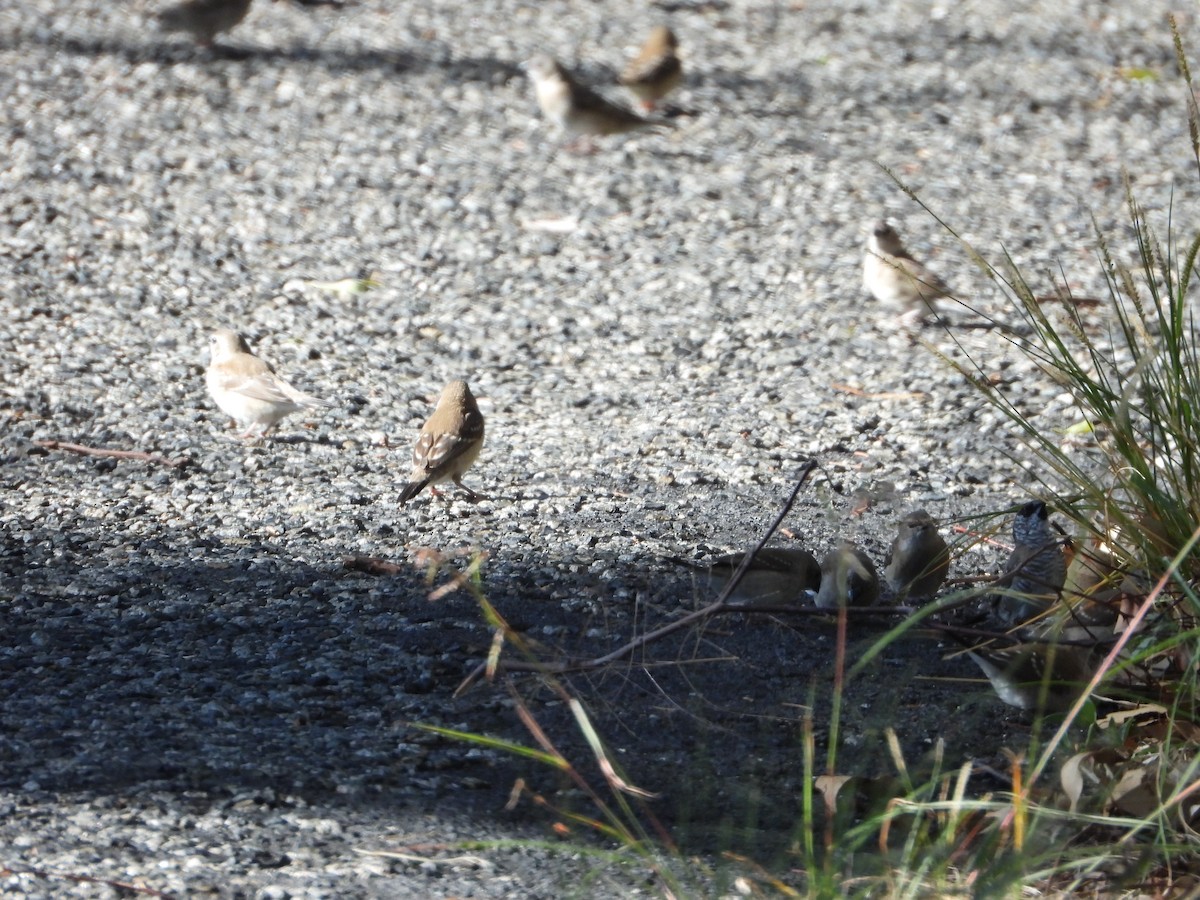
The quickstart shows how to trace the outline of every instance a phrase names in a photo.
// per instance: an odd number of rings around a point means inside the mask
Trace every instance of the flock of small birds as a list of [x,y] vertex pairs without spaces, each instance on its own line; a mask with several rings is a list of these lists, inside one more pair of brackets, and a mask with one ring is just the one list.
[[[1027,641],[1005,646],[978,646],[966,650],[988,678],[1002,701],[1022,709],[1067,710],[1090,680],[1093,668],[1084,649],[1059,643],[1064,636],[1098,638],[1110,633],[1115,620],[1108,603],[1114,595],[1100,596],[1094,588],[1107,585],[1116,569],[1094,551],[1075,555],[1068,570],[1067,541],[1052,528],[1046,503],[1034,500],[1021,508],[1012,525],[1013,550],[990,598],[994,621]],[[746,553],[729,554],[702,565],[684,563],[704,574],[712,588],[722,589],[745,567],[728,600],[748,605],[811,602],[820,609],[874,606],[880,602],[884,584],[897,602],[931,601],[947,581],[952,554],[933,517],[921,508],[904,515],[883,564],[883,579],[870,555],[850,541],[843,541],[820,560],[801,547],[770,547],[760,550],[746,566]],[[294,387],[251,352],[245,340],[231,329],[218,329],[210,338],[211,361],[206,371],[206,388],[219,409],[247,428],[239,437],[262,440],[287,414],[333,405]],[[404,505],[427,487],[436,496],[438,484],[451,480],[474,501],[482,498],[460,480],[481,452],[484,439],[484,419],[466,382],[458,379],[445,387],[433,413],[421,428],[412,453],[413,470],[398,499]],[[1061,600],[1065,592],[1089,601],[1065,607]]]
[[[985,674],[1002,701],[1024,710],[1066,711],[1076,701],[1096,670],[1090,650],[1110,636],[1117,617],[1112,605],[1121,592],[1133,589],[1118,564],[1092,547],[1071,555],[1070,542],[1051,524],[1046,503],[1032,500],[1020,509],[1012,524],[1013,546],[1002,576],[989,586],[984,602],[989,620],[1018,638],[1015,644],[966,645],[967,654]],[[883,564],[883,578],[868,553],[850,541],[843,541],[820,560],[803,548],[765,548],[754,555],[727,600],[748,607],[810,602],[823,609],[877,606],[886,587],[895,603],[913,604],[932,600],[947,581],[952,553],[936,522],[925,510],[915,509],[904,515]],[[700,565],[677,559],[703,575],[710,590],[723,590],[746,561],[746,554],[737,552]]]
[[[1079,628],[1080,608],[1061,601],[1066,584],[1079,589],[1084,577],[1068,569],[1065,540],[1052,530],[1046,504],[1036,500],[1022,507],[1013,523],[1013,548],[1002,578],[995,583],[990,599],[996,623],[1021,639],[1019,644],[975,646],[967,649],[1005,703],[1024,709],[1063,710],[1076,700],[1094,670],[1085,651],[1060,642],[1067,618]],[[843,541],[820,561],[804,548],[764,548],[756,554],[728,599],[749,604],[809,602],[822,609],[875,606],[885,585],[897,602],[931,601],[946,582],[952,554],[933,517],[919,508],[904,516],[884,563],[882,581],[872,558],[853,542]],[[262,440],[289,414],[333,405],[292,386],[253,353],[238,332],[223,328],[211,335],[206,384],[214,403],[244,429],[239,438]],[[412,472],[398,499],[404,505],[427,488],[437,496],[437,485],[451,480],[474,502],[482,497],[461,481],[480,453],[484,439],[484,419],[466,381],[454,380],[445,387],[433,413],[420,429],[412,454]],[[668,120],[647,117],[611,101],[581,81],[550,55],[538,54],[525,64],[541,114],[565,137],[579,143],[638,130],[671,127]],[[861,270],[865,290],[904,326],[912,326],[937,313],[936,301],[952,294],[944,281],[907,252],[897,230],[885,220],[872,223]],[[618,78],[649,115],[685,80],[676,37],[667,26],[658,26]],[[163,29],[190,33],[200,45],[211,48],[217,36],[237,26],[248,13],[252,0],[186,0],[159,13]],[[746,554],[732,554],[695,567],[714,585],[725,585],[743,566]],[[1082,625],[1088,635],[1113,624],[1102,598],[1092,598],[1086,607],[1093,612]],[[1092,575],[1097,555],[1077,554],[1071,567],[1081,563]],[[1111,580],[1111,570],[1089,580],[1088,591]],[[305,5],[340,5],[340,0],[294,0]]]

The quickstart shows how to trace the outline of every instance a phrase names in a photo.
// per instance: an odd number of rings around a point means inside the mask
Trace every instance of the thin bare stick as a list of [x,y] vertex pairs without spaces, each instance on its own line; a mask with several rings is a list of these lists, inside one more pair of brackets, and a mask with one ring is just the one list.
[[0,868],[0,876],[15,875],[26,875],[44,879],[60,879],[77,883],[107,886],[118,891],[126,891],[170,900],[174,895],[149,888],[126,882],[73,873],[64,873],[32,868],[12,868],[7,866]]
[[793,490],[776,517],[757,544],[742,560],[723,590],[711,606],[721,607],[735,591],[757,556],[778,529],[793,507],[800,491],[817,465],[816,460],[808,460],[803,466]]
[[1041,644],[1049,646],[1070,646],[1088,649],[1111,644],[1113,640],[1112,636],[1091,638],[1067,639],[1051,635],[1043,636],[1017,636],[1012,633],[936,622],[928,622],[910,633],[930,637],[948,637],[970,650],[980,645],[993,642],[999,642],[1003,645],[1029,644]]
[[128,459],[144,461],[173,468],[177,468],[189,465],[192,461],[190,457],[182,457],[172,460],[157,454],[140,451],[136,451],[91,447],[74,443],[55,440],[36,440],[31,442],[36,446],[51,450],[59,450],[84,455],[120,459]]

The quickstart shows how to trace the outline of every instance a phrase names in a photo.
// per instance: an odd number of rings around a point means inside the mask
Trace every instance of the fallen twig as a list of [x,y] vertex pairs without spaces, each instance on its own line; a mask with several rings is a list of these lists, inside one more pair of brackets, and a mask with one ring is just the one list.
[[377,850],[354,848],[354,852],[362,855],[423,864],[430,864],[438,866],[470,866],[482,869],[494,869],[494,864],[486,858],[472,855],[464,855],[448,857],[442,857],[430,856],[393,850]]
[[128,891],[149,896],[172,899],[175,895],[125,882],[72,873],[62,873],[30,868],[12,868],[7,866],[0,868],[0,876],[14,875],[19,876],[25,875],[45,879],[62,879],[78,883],[102,885],[112,888],[118,891]]
[[948,637],[971,649],[980,645],[1000,642],[1004,645],[1028,644],[1041,644],[1059,646],[1072,646],[1090,649],[1111,644],[1114,639],[1110,636],[1098,636],[1094,638],[1065,638],[1054,635],[1042,636],[1017,635],[1007,632],[939,622],[924,622],[921,627],[912,632],[929,636],[935,635]]
[[177,459],[169,459],[158,454],[138,451],[91,447],[74,443],[55,440],[34,440],[33,445],[50,450],[59,450],[84,455],[110,458],[139,460],[174,468],[184,467],[192,462],[191,457],[181,457]]

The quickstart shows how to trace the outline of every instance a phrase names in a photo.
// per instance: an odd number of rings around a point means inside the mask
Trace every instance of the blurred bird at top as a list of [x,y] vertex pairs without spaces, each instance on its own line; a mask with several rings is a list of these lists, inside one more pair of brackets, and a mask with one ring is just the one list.
[[896,230],[886,221],[880,220],[873,223],[863,264],[863,281],[865,289],[881,304],[899,313],[902,324],[913,325],[930,313],[936,313],[935,300],[950,296],[950,291],[941,278],[911,256],[906,250]]
[[917,600],[931,598],[946,581],[950,563],[949,550],[932,517],[924,509],[916,509],[906,514],[899,524],[898,533],[891,546],[885,565],[885,578],[888,585],[898,598]]
[[1065,582],[1067,563],[1063,538],[1052,529],[1047,506],[1043,501],[1032,501],[1022,506],[1013,522],[1014,547],[1005,566],[1005,574],[996,585],[1022,597],[998,594],[993,597],[998,619],[1008,628],[1023,623],[1048,609],[1058,598]]
[[310,289],[333,295],[340,301],[345,302],[350,300],[356,295],[366,293],[381,286],[382,282],[374,276],[364,278],[360,277],[345,278],[334,281],[309,281],[298,278],[291,279],[283,284],[282,291],[286,293],[292,291],[306,291]]
[[[727,599],[731,602],[749,604],[766,604],[800,602],[807,592],[817,590],[821,577],[820,567],[814,556],[807,550],[797,547],[765,547],[756,554],[734,590]],[[694,570],[707,589],[718,593],[724,590],[745,559],[747,553],[735,553],[722,556],[706,564],[679,559],[673,560]]]
[[247,428],[239,438],[265,437],[284,417],[306,408],[329,407],[333,404],[298,390],[273,372],[269,365],[251,352],[245,340],[233,330],[221,327],[209,339],[210,363],[206,370],[206,385],[211,397],[221,410]]
[[680,85],[683,79],[683,69],[677,53],[678,43],[675,35],[668,27],[659,25],[653,30],[636,57],[629,63],[620,76],[620,83],[629,89],[639,100],[644,110],[652,112],[660,101]]
[[434,496],[440,495],[435,485],[450,480],[467,493],[471,501],[480,500],[481,496],[463,484],[461,479],[479,455],[484,442],[484,419],[466,381],[454,380],[445,387],[432,414],[422,427],[412,454],[413,468],[409,483],[401,490],[399,501],[401,505],[416,497],[427,485]]
[[186,32],[192,35],[201,46],[211,47],[217,35],[232,29],[246,17],[252,0],[185,0],[161,11],[158,15],[160,26],[168,32]]
[[[160,26],[168,32],[186,32],[191,34],[201,46],[212,47],[217,35],[231,30],[245,18],[253,0],[184,0],[163,10],[158,15]],[[290,0],[294,4],[308,7],[329,6],[340,8],[344,5],[344,0]]]
[[559,63],[549,56],[540,53],[524,65],[533,83],[537,101],[545,117],[571,139],[580,140],[624,133],[640,129],[662,127],[668,123],[643,118],[632,111],[613,103],[579,82]]
[[857,546],[844,540],[838,547],[827,554],[821,564],[821,583],[815,597],[815,606],[834,609],[844,606],[872,606],[879,600],[880,586],[876,569],[870,557]]

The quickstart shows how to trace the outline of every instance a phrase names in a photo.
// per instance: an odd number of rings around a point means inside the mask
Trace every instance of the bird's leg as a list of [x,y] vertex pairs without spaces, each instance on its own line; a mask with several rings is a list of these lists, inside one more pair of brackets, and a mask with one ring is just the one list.
[[479,502],[481,500],[485,499],[485,497],[469,488],[462,483],[460,477],[456,476],[453,480],[456,485],[468,495],[467,499],[473,503]]
[[268,426],[264,429],[256,431],[256,427],[252,422],[246,430],[237,436],[238,440],[243,440],[252,443],[259,443],[265,440],[266,436],[271,430],[273,426]]

